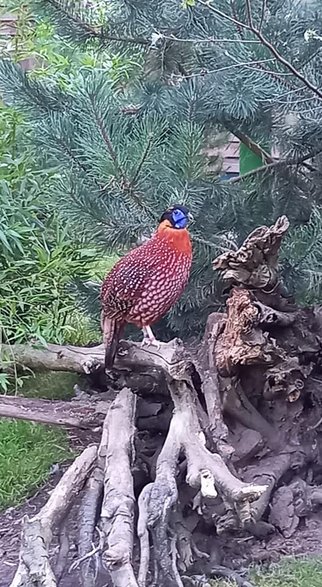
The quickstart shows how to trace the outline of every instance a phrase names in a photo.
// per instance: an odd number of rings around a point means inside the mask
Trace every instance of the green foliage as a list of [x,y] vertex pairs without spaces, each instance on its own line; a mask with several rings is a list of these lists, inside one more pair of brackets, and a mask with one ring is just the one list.
[[30,338],[44,339],[59,342],[66,340],[72,335],[73,327],[67,320],[74,308],[73,296],[67,294],[67,286],[74,277],[85,278],[89,276],[89,268],[94,265],[97,253],[95,249],[77,244],[77,239],[72,240],[65,229],[59,225],[53,207],[44,203],[41,193],[46,183],[50,184],[48,170],[40,172],[34,171],[29,167],[31,163],[27,156],[17,153],[14,157],[8,153],[3,154],[0,169],[0,239],[1,243],[0,256],[0,321],[6,342],[20,342]]
[[57,428],[51,428],[22,421],[2,420],[0,424],[0,508],[19,503],[29,495],[31,490],[37,487],[47,478],[53,463],[59,463],[73,456],[68,447],[67,438],[64,432]]
[[[255,225],[274,222],[278,215],[287,214],[293,226],[282,265],[289,287],[304,292],[304,281],[309,279],[305,290],[320,295],[319,272],[320,255],[314,243],[320,243],[321,176],[318,172],[322,150],[321,65],[319,32],[322,28],[322,19],[317,3],[269,2],[269,9],[262,11],[262,0],[253,0],[251,22],[245,0],[235,0],[233,8],[224,0],[214,3],[139,0],[87,3],[65,0],[34,0],[31,5],[37,16],[37,27],[51,20],[67,49],[63,54],[70,62],[63,65],[64,80],[50,69],[26,75],[5,59],[0,66],[0,89],[6,101],[26,113],[32,126],[32,140],[40,165],[59,169],[49,189],[50,197],[62,214],[67,224],[94,246],[102,247],[108,253],[121,254],[153,230],[164,207],[175,201],[186,202],[191,208],[196,221],[192,229],[194,245],[194,263],[189,286],[178,304],[167,316],[168,334],[174,331],[185,337],[201,329],[208,313],[221,305],[221,284],[211,271],[211,260],[226,248],[238,246]],[[249,140],[276,148],[287,163],[260,172],[237,183],[225,183],[211,170],[206,152],[215,135],[234,132],[248,145]],[[88,293],[96,318],[98,311],[97,287],[84,283],[81,289],[82,302]],[[303,160],[310,155],[316,156],[309,166],[294,165],[294,158]]]

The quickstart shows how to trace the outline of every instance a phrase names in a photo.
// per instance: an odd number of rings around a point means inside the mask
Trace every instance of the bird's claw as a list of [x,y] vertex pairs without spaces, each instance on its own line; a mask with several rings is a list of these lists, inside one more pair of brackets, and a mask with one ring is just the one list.
[[157,350],[159,350],[161,346],[161,343],[157,339],[148,337],[144,337],[141,343],[141,348],[142,348],[146,346],[153,346],[157,348]]

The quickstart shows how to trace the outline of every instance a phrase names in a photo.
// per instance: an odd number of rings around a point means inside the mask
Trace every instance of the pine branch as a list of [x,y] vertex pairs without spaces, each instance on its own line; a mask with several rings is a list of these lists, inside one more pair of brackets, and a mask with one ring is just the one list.
[[96,38],[101,38],[101,28],[97,28],[93,27],[88,23],[83,20],[74,14],[70,12],[64,7],[62,3],[56,0],[46,0],[47,4],[51,5],[54,10],[62,14],[80,29],[82,29],[88,36]]
[[271,53],[275,56],[276,60],[282,64],[298,79],[309,89],[314,93],[320,98],[322,99],[322,91],[318,87],[313,84],[299,71],[286,59],[280,54],[277,50],[263,35],[261,31],[255,28],[251,28],[252,32],[256,35],[263,45],[268,48]]
[[[67,10],[59,0],[46,0],[45,4],[48,4],[57,12],[57,20],[59,25],[59,13],[64,16],[66,20],[69,20],[71,24],[78,28],[78,30],[83,32],[87,38],[97,39],[102,42],[117,42],[145,46],[151,45],[151,40],[140,37],[135,37],[121,36],[110,34],[106,34],[103,27],[94,27],[74,13]],[[44,4],[42,0],[40,3]]]
[[245,23],[244,23],[235,17],[232,17],[228,15],[220,10],[212,6],[210,3],[211,0],[197,0],[198,3],[208,9],[214,14],[219,17],[224,19],[234,24],[239,28],[242,28],[247,30],[251,30],[250,26]]
[[186,79],[190,79],[198,77],[203,77],[207,75],[214,74],[232,69],[241,67],[245,66],[246,67],[253,67],[253,66],[269,62],[275,61],[275,59],[271,58],[269,59],[264,59],[256,61],[239,62],[229,65],[218,68],[214,70],[203,70],[199,72],[188,75],[175,75],[172,77],[182,79],[182,78]]
[[301,157],[287,159],[277,160],[259,167],[244,174],[235,177],[230,179],[225,183],[232,184],[237,183],[245,179],[251,178],[263,172],[285,166],[295,166],[303,164],[308,160],[318,155],[322,152],[322,149],[318,149],[305,155]]
[[261,158],[266,164],[270,164],[274,162],[274,160],[271,155],[249,137],[241,131],[231,128],[227,124],[226,127],[231,132],[246,146],[255,154]]
[[94,116],[97,125],[100,132],[102,138],[107,148],[109,154],[114,164],[115,169],[124,186],[128,185],[124,172],[120,166],[117,156],[113,146],[109,135],[106,129],[100,116],[98,115],[93,98],[93,95],[90,95],[89,98],[91,103]]
[[[234,4],[234,0],[230,0],[230,7],[232,16],[235,20],[236,21],[238,20],[237,17]],[[244,33],[243,28],[236,24],[236,29],[239,36],[242,41],[244,38]]]
[[285,58],[280,53],[262,33],[260,29],[256,28],[253,23],[250,4],[250,0],[246,0],[246,8],[248,13],[248,17],[250,16],[249,24],[244,23],[241,21],[231,17],[225,13],[215,8],[206,0],[197,0],[199,4],[205,7],[217,16],[235,24],[252,32],[258,38],[262,45],[266,47],[274,56],[279,63],[283,65],[299,80],[309,89],[319,97],[322,99],[322,91],[312,83],[299,71]]
[[129,185],[129,189],[130,191],[135,184],[139,176],[143,166],[147,158],[150,151],[151,146],[153,142],[153,138],[152,134],[151,134],[148,139],[146,146],[144,150],[136,171]]
[[246,0],[246,8],[248,20],[249,26],[251,30],[253,29],[253,25],[252,12],[251,7],[250,0]]

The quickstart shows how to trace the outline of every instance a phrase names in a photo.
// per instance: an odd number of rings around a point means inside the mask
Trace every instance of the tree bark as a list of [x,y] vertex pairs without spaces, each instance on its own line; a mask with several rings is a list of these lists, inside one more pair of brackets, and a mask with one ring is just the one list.
[[74,427],[84,429],[92,429],[102,425],[109,403],[100,401],[100,402],[79,401],[79,400],[72,402],[68,401],[27,398],[19,396],[0,395],[0,417],[5,417],[32,421],[45,424],[61,426]]
[[18,568],[10,587],[33,587],[38,584],[47,587],[57,587],[57,582],[49,558],[49,548],[52,538],[53,524],[59,524],[64,517],[71,503],[82,488],[85,480],[93,466],[97,455],[97,446],[88,446],[68,469],[56,487],[45,505],[36,516],[30,519],[26,516],[23,521],[22,540]]

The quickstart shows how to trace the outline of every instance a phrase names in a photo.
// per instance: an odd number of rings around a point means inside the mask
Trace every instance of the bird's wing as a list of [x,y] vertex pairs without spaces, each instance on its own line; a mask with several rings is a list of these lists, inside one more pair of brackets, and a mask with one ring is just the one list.
[[140,297],[149,274],[149,268],[147,264],[137,259],[135,255],[129,254],[118,262],[114,267],[103,284],[101,295],[104,315],[110,318],[116,319],[122,319],[130,310],[133,305]]

